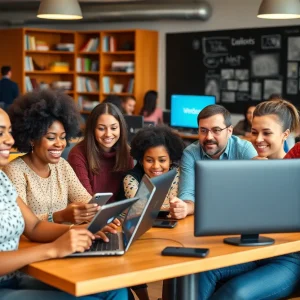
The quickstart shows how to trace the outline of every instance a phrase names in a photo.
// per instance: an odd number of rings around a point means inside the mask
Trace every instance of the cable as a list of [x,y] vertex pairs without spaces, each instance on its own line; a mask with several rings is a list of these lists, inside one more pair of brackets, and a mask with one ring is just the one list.
[[182,243],[176,240],[165,238],[142,238],[144,239],[139,239],[136,241],[145,240],[156,240],[154,239],[159,240],[166,240],[174,242],[179,244],[183,247],[185,247]]

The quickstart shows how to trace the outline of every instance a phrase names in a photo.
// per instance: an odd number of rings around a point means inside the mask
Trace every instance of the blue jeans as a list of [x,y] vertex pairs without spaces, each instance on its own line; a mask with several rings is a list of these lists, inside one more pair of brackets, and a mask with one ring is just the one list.
[[296,288],[300,286],[300,255],[295,253],[237,265],[209,271],[199,274],[199,299],[204,300],[208,299],[215,300],[222,300],[226,299],[235,300],[262,300],[279,299],[290,295]]
[[93,294],[88,296],[76,297],[48,285],[32,277],[26,275],[19,278],[14,278],[8,281],[0,282],[0,299],[3,300],[27,299],[42,300],[103,300],[128,300],[128,290],[124,288],[112,291]]

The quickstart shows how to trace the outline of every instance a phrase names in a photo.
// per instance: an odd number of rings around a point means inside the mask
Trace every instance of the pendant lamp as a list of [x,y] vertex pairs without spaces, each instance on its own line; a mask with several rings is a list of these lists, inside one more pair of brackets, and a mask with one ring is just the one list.
[[49,19],[70,20],[74,20],[81,19],[83,18],[81,9],[78,0],[41,0],[37,16],[39,18]]
[[257,16],[258,18],[273,19],[291,19],[300,18],[300,0],[263,0],[259,8],[258,14]]

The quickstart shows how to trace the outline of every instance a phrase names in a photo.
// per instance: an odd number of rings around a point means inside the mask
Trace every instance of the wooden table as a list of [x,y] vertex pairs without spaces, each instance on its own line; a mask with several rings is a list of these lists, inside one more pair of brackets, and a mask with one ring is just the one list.
[[[195,238],[193,234],[193,215],[183,220],[179,221],[177,227],[170,229],[153,228],[136,241],[125,255],[117,257],[73,258],[56,259],[32,264],[24,268],[24,271],[42,281],[74,295],[78,296],[146,283],[176,277],[189,278],[190,274],[270,257],[298,251],[300,250],[300,233],[296,233],[264,235],[275,239],[275,245],[260,247],[240,247],[227,245],[222,242],[224,237],[219,236],[211,237],[201,237]],[[202,247],[211,249],[209,254],[205,259],[181,257],[169,257],[161,256],[161,251],[167,246],[180,246],[180,242],[186,247]],[[22,238],[19,247],[29,247],[35,245]],[[183,299],[192,299],[193,295]]]

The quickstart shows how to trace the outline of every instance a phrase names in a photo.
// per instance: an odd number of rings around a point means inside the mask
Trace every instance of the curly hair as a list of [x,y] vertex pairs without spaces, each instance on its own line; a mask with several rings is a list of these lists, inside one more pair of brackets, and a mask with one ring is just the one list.
[[15,146],[19,151],[27,153],[31,151],[31,142],[40,140],[47,132],[48,128],[52,125],[54,121],[58,121],[63,124],[66,134],[67,145],[71,138],[78,136],[80,131],[80,115],[72,98],[62,92],[47,90],[42,90],[44,91],[31,92],[18,97],[11,106],[8,112],[12,125],[12,131],[15,142]]
[[150,148],[160,146],[164,146],[166,149],[169,155],[173,165],[178,165],[182,155],[185,146],[181,138],[177,135],[167,126],[163,125],[161,125],[154,127],[145,127],[139,130],[134,137],[131,143],[131,148],[130,153],[133,158],[138,161],[142,160],[146,151]]

